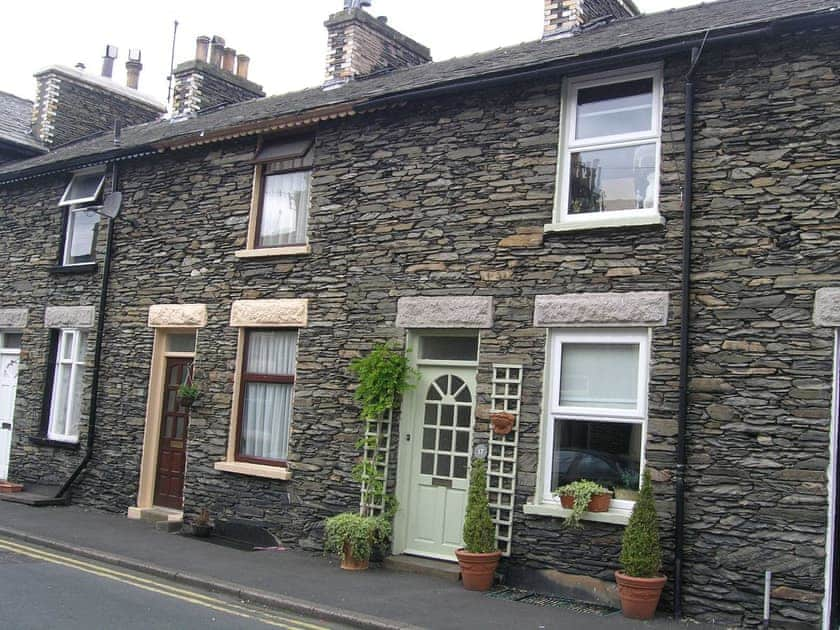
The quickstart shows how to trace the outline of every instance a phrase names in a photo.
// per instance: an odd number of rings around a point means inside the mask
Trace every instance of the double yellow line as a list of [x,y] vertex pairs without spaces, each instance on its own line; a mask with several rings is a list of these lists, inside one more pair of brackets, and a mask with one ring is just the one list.
[[329,630],[327,626],[316,625],[292,616],[282,615],[267,611],[261,611],[198,592],[185,589],[162,582],[77,559],[67,555],[57,553],[41,548],[11,541],[5,538],[0,538],[0,549],[24,556],[77,570],[189,603],[239,617],[253,620],[264,624],[290,630]]

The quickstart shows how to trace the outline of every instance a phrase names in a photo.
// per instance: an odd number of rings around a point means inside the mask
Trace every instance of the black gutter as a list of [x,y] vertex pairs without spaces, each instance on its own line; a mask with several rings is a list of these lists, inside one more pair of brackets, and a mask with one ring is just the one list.
[[18,171],[10,171],[6,173],[0,173],[0,185],[30,179],[39,176],[69,170],[73,170],[119,160],[129,159],[157,153],[157,149],[149,145],[140,145],[124,148],[92,153],[61,161],[46,164]]
[[682,572],[684,552],[685,494],[685,476],[687,460],[686,434],[688,406],[689,335],[690,331],[691,252],[693,196],[693,160],[695,96],[692,78],[706,43],[705,39],[699,48],[692,49],[689,68],[684,78],[684,171],[683,194],[683,229],[682,254],[680,336],[678,423],[675,476],[675,540],[674,563],[674,618],[682,618]]
[[[85,455],[80,463],[54,497],[62,498],[91,460],[93,454],[96,429],[98,394],[107,299],[107,292],[110,276],[111,262],[114,239],[114,225],[117,217],[108,219],[107,245],[104,258],[99,300],[93,368],[91,383],[91,392],[86,449]],[[113,162],[111,174],[111,193],[117,192],[119,185],[119,170],[117,162]]]

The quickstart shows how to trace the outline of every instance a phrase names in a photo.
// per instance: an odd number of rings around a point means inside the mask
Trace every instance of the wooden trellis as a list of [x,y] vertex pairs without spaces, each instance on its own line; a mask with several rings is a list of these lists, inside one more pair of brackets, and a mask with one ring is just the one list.
[[[370,419],[365,422],[365,446],[363,450],[363,456],[366,462],[375,461],[376,475],[381,482],[383,488],[387,488],[392,422],[392,409],[388,411],[381,419]],[[376,501],[365,502],[367,484],[363,481],[359,512],[364,513],[366,508],[369,515],[380,515],[384,509],[384,494]]]
[[491,412],[508,412],[515,417],[512,430],[507,435],[498,435],[491,429],[490,433],[488,458],[488,491],[491,516],[496,526],[496,535],[499,547],[505,556],[510,556],[515,496],[516,470],[523,367],[521,365],[493,364]]

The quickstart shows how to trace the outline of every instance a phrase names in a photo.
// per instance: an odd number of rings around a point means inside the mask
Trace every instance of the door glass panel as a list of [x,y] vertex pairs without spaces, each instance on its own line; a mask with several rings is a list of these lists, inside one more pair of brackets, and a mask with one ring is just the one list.
[[464,431],[458,431],[456,434],[455,446],[455,450],[461,453],[465,453],[468,451],[469,437],[469,433]]
[[428,427],[424,429],[423,436],[423,449],[433,450],[435,447],[435,436],[436,432],[434,428],[428,428]]
[[467,476],[467,463],[468,461],[466,457],[455,457],[454,460],[453,473],[453,477],[461,479],[465,479]]
[[451,473],[450,468],[450,455],[437,455],[437,467],[436,474],[439,476],[444,476],[449,477]]
[[470,425],[471,407],[467,406],[459,406],[458,409],[458,427],[469,427]]
[[420,359],[429,360],[454,361],[476,361],[478,352],[478,338],[474,336],[463,337],[453,336],[422,336],[420,342]]
[[450,451],[452,448],[452,431],[448,430],[441,430],[439,434],[439,450],[446,451]]
[[452,426],[454,422],[454,409],[452,405],[443,405],[441,411],[441,426]]
[[167,334],[166,346],[167,352],[176,352],[193,353],[195,350],[195,332],[190,333],[181,333]]
[[421,456],[421,474],[425,474],[430,475],[434,473],[434,455],[431,453],[423,453]]
[[436,424],[437,420],[437,416],[438,406],[434,404],[428,404],[428,402],[425,406],[425,415],[424,424]]

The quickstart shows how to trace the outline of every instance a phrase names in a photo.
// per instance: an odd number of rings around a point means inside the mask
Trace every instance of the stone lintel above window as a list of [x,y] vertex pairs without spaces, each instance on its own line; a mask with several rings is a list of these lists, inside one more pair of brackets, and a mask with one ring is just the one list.
[[813,314],[813,321],[816,326],[827,327],[840,327],[840,288],[830,287],[832,288],[821,288],[816,291]]
[[0,309],[0,329],[20,329],[25,328],[28,322],[28,308],[11,308],[9,309]]
[[535,296],[534,325],[538,327],[628,326],[659,326],[667,324],[668,304],[668,292],[645,291],[641,292],[609,293],[585,293]]
[[148,326],[156,328],[200,328],[207,326],[207,308],[205,304],[159,304],[149,307]]
[[404,328],[454,328],[487,329],[493,327],[493,300],[491,296],[461,296],[443,297],[403,297],[398,300],[396,326]]
[[237,327],[287,327],[298,328],[307,326],[308,318],[308,299],[265,299],[261,300],[235,300],[231,307],[230,326]]
[[94,326],[94,320],[95,310],[93,306],[49,306],[45,311],[44,324],[46,328],[76,329],[91,328]]

